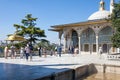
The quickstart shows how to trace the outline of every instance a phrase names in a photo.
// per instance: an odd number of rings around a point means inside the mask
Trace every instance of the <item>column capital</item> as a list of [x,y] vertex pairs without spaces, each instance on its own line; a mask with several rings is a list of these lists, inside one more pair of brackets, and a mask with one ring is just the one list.
[[75,28],[75,29],[77,33],[79,37],[81,34],[84,29],[85,28]]
[[100,36],[96,35],[96,39],[97,38]]

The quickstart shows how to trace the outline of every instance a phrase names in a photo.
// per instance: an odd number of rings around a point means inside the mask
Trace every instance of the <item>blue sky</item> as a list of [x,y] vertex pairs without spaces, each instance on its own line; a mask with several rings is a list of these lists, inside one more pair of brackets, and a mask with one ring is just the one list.
[[[26,15],[27,14],[32,14],[33,17],[37,17],[38,18],[36,26],[41,28],[45,30],[45,34],[47,35],[47,39],[51,41],[52,42],[57,42],[58,40],[58,33],[50,31],[47,30],[50,29],[50,26],[62,24],[65,24],[79,22],[86,21],[89,16],[93,13],[99,10],[99,4],[100,0],[0,0],[0,40],[4,40],[8,37],[5,35],[14,33],[15,29],[13,26],[13,24],[21,24],[21,19],[23,19]],[[106,10],[110,10],[109,9],[110,0],[104,0],[105,2],[105,6]],[[119,0],[115,0],[117,1]]]

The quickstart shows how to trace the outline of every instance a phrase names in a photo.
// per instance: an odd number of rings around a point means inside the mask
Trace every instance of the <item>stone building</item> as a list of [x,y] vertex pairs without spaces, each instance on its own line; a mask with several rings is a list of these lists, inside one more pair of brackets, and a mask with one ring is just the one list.
[[51,26],[51,31],[57,31],[59,33],[58,37],[59,35],[60,45],[61,43],[61,38],[63,35],[64,41],[64,50],[66,51],[68,50],[70,46],[76,47],[76,45],[79,49],[79,54],[82,54],[82,52],[87,53],[94,54],[98,53],[99,49],[99,47],[103,47],[102,48],[103,53],[108,53],[115,52],[116,50],[116,49],[112,47],[112,44],[110,39],[114,32],[113,26],[112,28],[110,21],[109,23],[108,20],[105,19],[109,19],[112,12],[114,8],[113,3],[114,5],[114,0],[111,0],[110,3],[110,11],[105,10],[105,6],[104,8],[105,2],[102,0],[100,2],[100,6],[98,11],[89,16],[88,20],[84,22],[81,22],[69,24],[57,25]]

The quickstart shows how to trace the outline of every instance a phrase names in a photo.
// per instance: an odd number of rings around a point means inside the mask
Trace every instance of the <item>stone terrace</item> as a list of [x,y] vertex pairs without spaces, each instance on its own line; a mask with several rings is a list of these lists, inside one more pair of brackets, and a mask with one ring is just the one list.
[[27,61],[24,59],[18,59],[20,58],[14,59],[10,59],[10,58],[8,59],[0,58],[0,80],[32,80],[46,76],[51,74],[55,72],[61,72],[65,70],[76,68],[81,66],[84,65],[92,63],[99,64],[117,65],[120,66],[120,61],[118,60],[108,60],[106,59],[106,55],[103,54],[102,56],[93,54],[93,55],[88,54],[80,55],[80,54],[74,57],[70,54],[66,54],[62,55],[62,57],[54,56],[49,56],[48,54],[47,58],[35,56],[33,56],[33,60],[31,61]]

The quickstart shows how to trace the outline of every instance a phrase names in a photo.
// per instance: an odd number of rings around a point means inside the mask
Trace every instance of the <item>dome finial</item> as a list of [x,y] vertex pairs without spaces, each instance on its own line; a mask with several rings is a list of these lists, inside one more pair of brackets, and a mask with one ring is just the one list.
[[100,6],[99,10],[101,11],[104,10],[104,4],[105,4],[103,0],[100,1]]
[[110,3],[110,14],[112,14],[114,7],[114,0],[111,0]]

